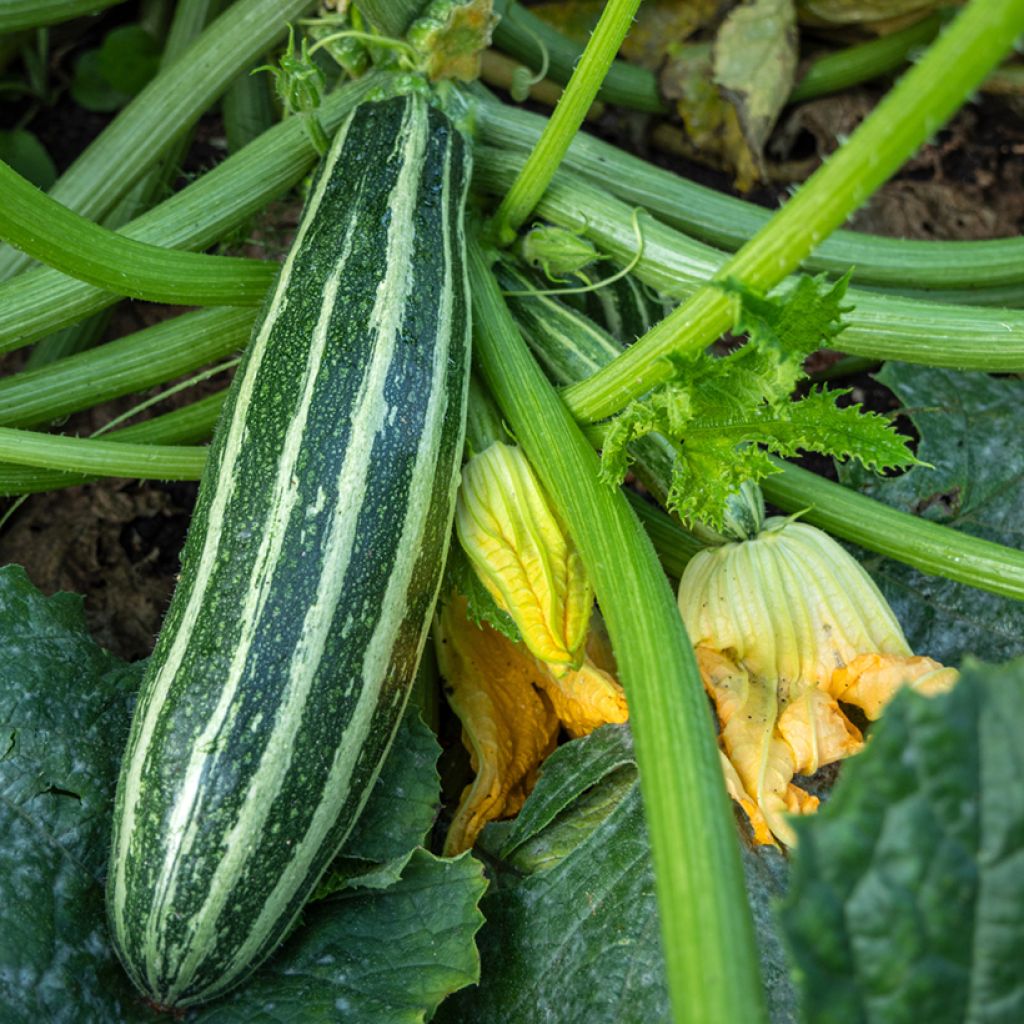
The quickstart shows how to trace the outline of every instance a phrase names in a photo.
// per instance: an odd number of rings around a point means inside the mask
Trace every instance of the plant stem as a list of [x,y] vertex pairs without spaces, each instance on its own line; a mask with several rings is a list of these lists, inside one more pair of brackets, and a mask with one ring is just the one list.
[[466,431],[466,458],[479,454],[495,443],[507,441],[508,437],[501,421],[500,413],[476,375],[472,374],[470,378]]
[[517,331],[479,245],[471,241],[469,259],[476,359],[489,387],[577,545],[608,626],[629,705],[653,858],[669,987],[676,1022],[736,1022],[755,1024],[766,1019],[750,912],[747,905],[736,830],[724,788],[712,722],[696,664],[671,592],[648,538],[620,491],[598,483],[596,456],[536,364]]
[[274,262],[206,255],[159,248],[110,231],[78,215],[45,194],[0,161],[0,192],[5,196],[0,211],[0,237],[48,265],[101,288],[136,298],[196,305],[254,305],[260,302],[279,269]]
[[[99,220],[190,124],[194,123],[235,77],[284,34],[287,21],[302,14],[312,6],[311,0],[237,0],[169,67],[161,71],[117,116],[60,178],[49,194],[57,201],[92,220]],[[29,262],[23,255],[5,247],[0,250],[0,279],[9,277]],[[104,4],[92,3],[93,9]]]
[[[852,265],[855,282],[902,288],[937,289],[984,289],[995,286],[1024,284],[1024,237],[979,241],[934,241],[904,240],[840,230],[822,242],[803,262],[803,270],[843,275]],[[769,210],[689,181],[582,132],[573,141],[566,156],[565,167],[589,179],[589,183],[618,198],[631,207],[643,207],[668,224],[705,242],[734,251],[772,219]],[[499,102],[477,86],[469,91],[483,100],[475,105],[474,120],[479,141],[511,151],[506,157],[505,178],[493,187],[505,189],[526,156],[515,157],[515,151],[529,150],[539,138],[546,122],[543,117]]]
[[[542,46],[547,52],[549,61],[548,78],[563,84],[568,82],[581,55],[581,48],[562,33],[513,0],[498,0],[493,7],[500,18],[493,35],[495,47],[534,68],[542,64]],[[599,99],[631,109],[655,113],[665,112],[667,107],[661,97],[655,76],[644,68],[615,59],[609,67],[597,93]]]
[[[316,155],[299,121],[293,118],[280,123],[242,151],[228,159],[177,194],[127,225],[121,232],[127,237],[171,248],[202,249],[225,235],[296,183],[315,162]],[[37,268],[0,285],[0,353],[24,345],[116,302],[117,296],[48,268]],[[382,76],[372,75],[345,85],[325,99],[318,112],[327,130],[332,131],[353,108],[386,80]]]
[[[206,440],[210,437],[228,392],[223,390],[183,407],[141,423],[113,431],[107,439],[112,443],[175,445],[192,445]],[[89,482],[97,478],[96,474],[67,472],[23,466],[17,466],[0,462],[0,496],[11,496],[53,490]]]
[[[971,0],[917,65],[910,70],[827,163],[823,165],[753,239],[728,260],[716,276],[717,280],[733,279],[760,290],[770,289],[796,268],[809,252],[868,198],[930,134],[936,131],[1001,59],[1024,29],[1024,5],[1018,0]],[[705,286],[604,370],[566,391],[564,398],[577,418],[589,422],[614,414],[630,401],[671,377],[674,371],[670,357],[702,349],[731,327],[733,299],[713,282]]]
[[696,538],[685,530],[666,511],[627,488],[624,493],[653,545],[664,570],[669,577],[679,580],[692,557],[705,547]]
[[123,0],[5,0],[0,7],[0,34],[44,26],[95,13],[100,10],[123,2]]
[[502,245],[509,245],[515,238],[517,230],[529,216],[580,128],[610,65],[630,28],[640,0],[607,0],[597,25],[544,131],[495,214],[495,235]]
[[13,428],[0,427],[0,461],[21,465],[89,474],[163,480],[199,480],[206,457],[205,449],[174,445],[127,444],[113,441],[51,435]]
[[907,514],[793,465],[779,462],[785,467],[782,473],[764,478],[760,483],[766,498],[788,512],[804,511],[801,519],[866,548],[921,570],[1007,597],[1024,600],[1024,552],[962,533],[950,527]]
[[184,314],[86,352],[66,358],[43,368],[16,373],[0,380],[0,426],[29,427],[52,421],[84,408],[167,381],[243,348],[248,340],[256,314],[250,309],[211,309]]
[[[845,317],[848,325],[836,345],[847,352],[877,359],[895,359],[922,364],[997,372],[1024,371],[1024,312],[940,304],[850,288],[846,297],[855,308]],[[626,264],[634,257],[637,248],[632,211],[626,205],[607,196],[600,188],[565,171],[558,172],[536,209],[539,216],[586,236],[603,252]],[[662,293],[685,299],[698,295],[711,300],[725,297],[705,284],[709,278],[722,278],[728,264],[723,254],[651,219],[642,218],[643,252],[633,274]],[[475,154],[474,185],[484,192],[499,193],[516,158],[482,147]]]
[[945,19],[942,14],[934,14],[904,28],[870,41],[849,47],[816,59],[790,93],[789,103],[797,103],[840,91],[897,70],[905,64],[916,49],[929,43],[939,31]]
[[[1009,597],[1024,599],[1024,552],[966,535],[948,526],[934,523],[897,510],[776,458],[779,473],[759,481],[766,497],[790,513],[808,509],[803,518],[837,536],[924,571]],[[535,354],[556,384],[572,384],[597,367],[610,364],[622,346],[589,318],[550,297],[513,299],[512,307]],[[669,487],[675,454],[671,442],[650,434],[630,447],[636,457],[634,474],[663,503]],[[600,449],[604,431],[600,424],[584,430],[591,444]],[[677,559],[690,557],[696,538],[681,541]]]

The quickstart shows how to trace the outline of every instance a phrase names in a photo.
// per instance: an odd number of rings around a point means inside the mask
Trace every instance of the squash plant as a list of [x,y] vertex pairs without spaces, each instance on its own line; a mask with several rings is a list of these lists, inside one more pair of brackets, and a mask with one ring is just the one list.
[[[223,997],[189,1018],[426,1020],[448,994],[475,980],[482,870],[471,854],[441,859],[424,849],[436,799],[433,740],[405,708],[447,548],[465,414],[464,306],[471,308],[474,362],[483,384],[470,399],[469,436],[489,417],[519,445],[572,544],[606,622],[631,722],[560,747],[515,822],[489,826],[478,844],[497,888],[483,908],[510,929],[537,896],[578,906],[551,927],[571,968],[581,958],[564,945],[605,911],[578,916],[591,891],[618,898],[587,869],[602,843],[644,879],[627,919],[660,932],[642,1012],[687,1021],[785,1020],[782,954],[765,968],[767,906],[748,898],[745,877],[764,868],[739,838],[699,669],[663,565],[675,574],[736,515],[735,496],[759,481],[770,500],[872,553],[1002,598],[1024,598],[1024,554],[921,518],[789,466],[779,458],[808,448],[877,468],[926,469],[880,418],[837,407],[824,390],[790,402],[806,353],[832,338],[853,354],[932,367],[1018,373],[1024,365],[1024,318],[997,307],[1024,284],[1021,241],[923,246],[832,233],[968,96],[1024,29],[1017,0],[972,0],[836,154],[772,217],[697,188],[578,132],[602,84],[630,74],[613,62],[639,0],[609,0],[550,120],[510,108],[468,80],[494,26],[487,2],[364,3],[314,20],[300,48],[291,41],[275,77],[289,116],[174,195],[126,223],[114,211],[211,102],[311,5],[237,0],[156,76],[45,196],[0,163],[0,275],[0,351],[31,345],[108,308],[121,297],[211,307],[61,359],[61,346],[0,383],[0,492],[16,496],[108,476],[205,481],[180,589],[145,683],[123,770],[109,880],[113,940],[149,1008],[132,994],[110,951],[97,902],[128,702],[139,675],[91,646],[66,599],[41,600],[15,571],[1,576],[0,624],[10,645],[30,637],[4,698],[19,806],[39,793],[38,779],[68,777],[87,815],[62,805],[46,825],[69,830],[73,881],[54,893],[55,942],[85,976],[40,971],[34,949],[5,949],[7,1002],[20,1017],[134,1019]],[[814,858],[866,856],[890,837],[843,838],[844,821],[881,820],[862,792],[901,739],[933,758],[965,714],[987,738],[997,715],[1017,730],[1020,716],[974,666],[956,690],[925,705],[903,695],[871,750],[857,758],[822,823],[799,822],[798,890],[812,895],[784,918],[809,1020],[833,1019],[821,992],[843,955],[809,941],[843,877]],[[659,312],[627,349],[516,262],[519,236],[531,216],[571,233],[583,250],[625,265],[635,296],[657,291]],[[232,389],[97,439],[32,430],[88,406],[188,374],[241,348],[257,326]],[[441,1006],[442,1018],[521,1020],[559,1005],[526,943],[510,935],[507,970],[484,924],[484,986]],[[201,253],[307,175],[319,158],[300,235],[285,264]],[[842,1020],[883,1019],[870,986],[912,991],[884,977],[885,956],[861,959],[842,984]],[[357,551],[327,530],[319,576],[305,562],[319,523],[362,518],[373,551]],[[6,818],[36,891],[63,867]],[[962,843],[987,850],[989,817],[946,807]],[[878,937],[871,914],[832,924],[843,951]],[[688,529],[618,487],[627,465]],[[383,388],[373,401],[344,383],[358,358]],[[92,690],[80,704],[68,695],[75,675],[55,669],[66,647]],[[362,684],[335,692],[329,668],[348,658]],[[723,359],[703,351],[729,330],[750,340]],[[461,210],[462,154],[473,155],[472,209]],[[969,745],[974,758],[1007,764],[1009,744]],[[919,778],[904,773],[889,789],[927,803]],[[325,94],[316,49],[332,54],[339,82]],[[81,13],[71,2],[41,8],[36,25]],[[0,15],[0,32],[31,24],[18,3]],[[894,847],[913,866],[924,855],[904,829]],[[260,358],[276,330],[278,365],[260,379]],[[282,514],[262,535],[250,518],[264,504]],[[993,1003],[1018,1005],[1022,994],[996,978]],[[852,280],[798,279],[769,294],[800,267]],[[232,488],[247,478],[253,499],[228,513]],[[346,591],[338,581],[360,557],[366,573]],[[326,738],[341,721],[359,726],[329,750]],[[306,708],[324,720],[319,734],[302,732]],[[1020,665],[1002,670],[1009,689],[1024,687]],[[429,658],[418,700],[430,717]],[[317,771],[345,792],[309,789]],[[602,1008],[613,1003],[586,987],[576,996]],[[338,448],[337,425],[365,422]],[[978,859],[978,901],[993,869]],[[193,600],[221,573],[212,603]],[[175,17],[196,17],[194,0],[180,0]],[[404,965],[415,965],[408,999],[401,994]],[[477,608],[502,621],[484,589]],[[323,664],[324,696],[309,697]],[[247,416],[256,389],[263,419]]]

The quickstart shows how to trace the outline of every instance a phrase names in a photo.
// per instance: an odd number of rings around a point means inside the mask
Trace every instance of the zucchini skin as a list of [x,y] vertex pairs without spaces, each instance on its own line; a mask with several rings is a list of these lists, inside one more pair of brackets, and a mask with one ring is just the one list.
[[316,178],[293,245],[230,392],[212,447],[184,553],[181,577],[144,678],[117,790],[107,901],[115,948],[134,983],[158,1005],[183,1007],[210,1000],[237,984],[278,946],[363,808],[404,710],[438,590],[451,526],[463,440],[469,363],[469,309],[462,214],[469,177],[469,148],[450,122],[420,96],[410,95],[358,107],[342,126]]

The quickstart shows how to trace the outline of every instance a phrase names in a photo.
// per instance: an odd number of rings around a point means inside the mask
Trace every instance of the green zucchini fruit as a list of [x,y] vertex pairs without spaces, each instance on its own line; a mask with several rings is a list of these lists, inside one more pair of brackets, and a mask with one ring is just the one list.
[[312,187],[295,240],[256,329],[218,425],[183,558],[181,577],[144,679],[119,780],[106,903],[116,949],[133,982],[161,1007],[185,1007],[214,998],[239,982],[279,944],[362,810],[404,710],[435,601],[450,532],[464,431],[469,349],[469,320],[463,220],[470,150],[452,124],[421,96],[410,95],[359,106],[341,127]]

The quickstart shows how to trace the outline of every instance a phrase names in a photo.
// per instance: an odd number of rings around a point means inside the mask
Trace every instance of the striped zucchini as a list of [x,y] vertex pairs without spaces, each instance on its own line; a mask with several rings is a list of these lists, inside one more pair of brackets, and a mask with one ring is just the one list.
[[143,683],[118,786],[107,909],[118,953],[135,983],[158,1005],[184,1007],[214,998],[240,981],[278,945],[360,813],[398,726],[424,642],[450,532],[464,429],[469,338],[462,210],[469,176],[468,148],[447,119],[417,95],[361,106],[342,125],[317,177],[295,239],[231,390],[212,448],[184,555],[181,577]]

